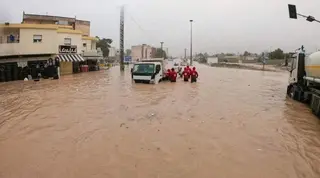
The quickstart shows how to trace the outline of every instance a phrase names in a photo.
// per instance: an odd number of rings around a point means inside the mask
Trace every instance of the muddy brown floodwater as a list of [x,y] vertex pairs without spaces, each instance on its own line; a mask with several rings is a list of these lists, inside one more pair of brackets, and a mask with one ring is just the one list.
[[121,75],[118,67],[105,71],[66,76],[58,80],[44,80],[40,82],[20,82],[0,83],[0,178],[156,178],[315,178],[320,178],[320,122],[305,105],[285,98],[288,74],[284,72],[268,72],[221,68],[215,68],[198,65],[200,75],[198,83],[193,84],[180,81],[176,83],[161,83],[157,85],[131,84],[129,68]]

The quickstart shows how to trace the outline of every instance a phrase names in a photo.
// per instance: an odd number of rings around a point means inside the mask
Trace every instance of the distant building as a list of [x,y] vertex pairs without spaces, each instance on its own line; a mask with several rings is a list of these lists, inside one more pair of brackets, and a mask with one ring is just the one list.
[[110,47],[109,50],[109,56],[107,57],[116,57],[117,53],[117,51],[115,47]]
[[134,46],[131,47],[131,52],[132,60],[135,61],[142,59],[145,59],[154,58],[156,54],[156,48],[149,45],[143,44],[142,45],[138,45]]

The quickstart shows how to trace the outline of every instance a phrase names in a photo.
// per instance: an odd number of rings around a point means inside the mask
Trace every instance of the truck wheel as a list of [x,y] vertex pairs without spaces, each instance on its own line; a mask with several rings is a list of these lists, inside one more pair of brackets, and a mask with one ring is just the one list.
[[288,86],[287,93],[289,97],[295,100],[297,99],[296,94],[296,87],[294,86]]

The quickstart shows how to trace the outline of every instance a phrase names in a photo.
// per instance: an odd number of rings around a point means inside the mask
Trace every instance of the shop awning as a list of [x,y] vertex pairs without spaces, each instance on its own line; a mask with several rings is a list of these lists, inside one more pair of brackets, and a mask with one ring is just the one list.
[[84,61],[83,57],[81,55],[77,54],[58,54],[57,56],[59,59],[59,61],[70,62],[77,62]]

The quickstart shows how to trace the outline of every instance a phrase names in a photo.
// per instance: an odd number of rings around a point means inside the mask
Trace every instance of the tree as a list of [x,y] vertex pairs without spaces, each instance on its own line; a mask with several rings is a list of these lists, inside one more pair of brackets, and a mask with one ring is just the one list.
[[112,46],[110,46],[113,41],[112,39],[108,39],[104,38],[100,39],[97,35],[96,37],[98,40],[96,46],[102,50],[103,54],[104,57],[108,57],[109,55],[109,48]]
[[162,57],[166,59],[167,58],[166,53],[165,51],[160,48],[157,48],[156,51],[155,58],[162,58]]
[[244,56],[249,56],[251,54],[247,51],[245,51],[243,55]]
[[202,54],[201,52],[198,56],[199,58],[198,62],[199,60],[199,63],[207,63],[207,55],[208,57],[207,53]]
[[131,54],[131,49],[126,49],[126,56],[130,56]]
[[275,50],[270,53],[269,56],[270,59],[284,59],[285,55],[283,51],[279,48]]

